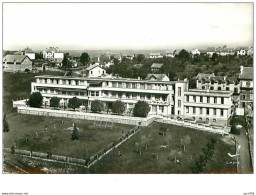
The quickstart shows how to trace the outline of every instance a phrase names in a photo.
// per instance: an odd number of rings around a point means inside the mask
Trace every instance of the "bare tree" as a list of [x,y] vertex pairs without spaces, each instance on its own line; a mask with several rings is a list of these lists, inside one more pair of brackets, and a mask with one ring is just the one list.
[[171,150],[170,153],[171,160],[173,158],[174,159],[174,163],[178,162],[177,161],[177,157],[181,156],[181,152],[177,150]]
[[181,138],[181,143],[184,147],[184,152],[186,148],[186,145],[190,144],[191,142],[190,136],[188,135],[185,136]]
[[141,136],[141,140],[142,144],[146,144],[145,145],[146,150],[148,147],[148,142],[152,140],[152,137],[150,133],[148,136],[144,135]]

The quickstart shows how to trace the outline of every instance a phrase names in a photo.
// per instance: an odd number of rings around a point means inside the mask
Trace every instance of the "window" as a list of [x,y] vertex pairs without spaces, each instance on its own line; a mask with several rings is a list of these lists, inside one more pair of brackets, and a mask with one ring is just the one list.
[[197,108],[193,107],[193,114],[196,114],[196,109]]
[[217,101],[217,97],[214,97],[214,102],[216,105]]
[[196,101],[196,96],[193,96],[193,99],[195,103]]
[[96,91],[96,96],[99,96],[99,91]]
[[186,113],[189,113],[189,107],[186,107]]
[[178,87],[178,96],[181,96],[181,87]]
[[226,87],[226,91],[229,91],[229,87]]
[[209,108],[206,109],[206,114],[209,115]]
[[181,100],[178,100],[178,107],[181,107]]
[[200,102],[203,102],[203,98],[204,97],[200,96]]
[[203,114],[203,110],[204,109],[200,108],[200,114]]
[[93,71],[91,71],[91,74],[93,74]]
[[84,96],[84,92],[80,92],[80,96]]
[[216,108],[212,109],[214,110],[214,115],[216,115]]
[[224,98],[222,96],[221,100],[221,104],[224,104]]
[[221,87],[218,87],[218,90],[221,90]]
[[154,106],[153,104],[152,108],[152,112],[157,112],[157,106]]
[[202,86],[202,89],[205,89],[205,86]]
[[211,85],[210,90],[214,90],[214,87],[212,86]]
[[189,96],[186,96],[186,102],[189,102]]
[[225,115],[224,114],[224,112],[222,108],[221,110],[221,116]]
[[207,97],[207,103],[210,103],[210,97]]
[[93,91],[91,91],[91,96],[95,96],[95,92]]
[[164,112],[164,106],[159,106],[159,110],[162,112]]

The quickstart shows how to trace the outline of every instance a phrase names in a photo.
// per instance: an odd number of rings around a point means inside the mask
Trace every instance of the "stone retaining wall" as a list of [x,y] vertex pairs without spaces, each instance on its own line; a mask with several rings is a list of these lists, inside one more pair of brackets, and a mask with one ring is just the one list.
[[157,118],[160,118],[160,116],[148,116],[147,118],[131,117],[125,116],[111,115],[101,114],[91,113],[87,113],[71,111],[55,110],[39,108],[35,108],[20,106],[18,106],[17,111],[21,114],[26,114],[35,115],[46,116],[57,117],[68,118],[81,119],[97,121],[111,122],[124,124],[140,126],[147,126],[151,123]]

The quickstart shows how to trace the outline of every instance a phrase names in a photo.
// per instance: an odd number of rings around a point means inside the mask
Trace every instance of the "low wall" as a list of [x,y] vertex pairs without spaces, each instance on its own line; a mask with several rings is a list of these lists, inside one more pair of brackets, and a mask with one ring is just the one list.
[[113,115],[100,114],[92,113],[87,113],[71,111],[55,110],[39,108],[34,108],[22,106],[18,106],[18,110],[17,108],[18,113],[23,114],[37,115],[44,116],[58,117],[67,118],[81,119],[97,121],[102,121],[107,122],[105,121],[111,122],[124,124],[140,126],[147,126],[151,123],[157,118],[161,118],[158,116],[149,116],[146,118],[132,117]]

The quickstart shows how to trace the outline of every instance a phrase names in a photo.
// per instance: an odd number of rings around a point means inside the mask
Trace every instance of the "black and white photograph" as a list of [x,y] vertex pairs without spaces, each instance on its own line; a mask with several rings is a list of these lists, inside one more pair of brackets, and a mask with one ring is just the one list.
[[[2,100],[2,175],[9,175],[13,176],[30,174],[43,175],[96,175],[100,174],[109,175],[168,175],[186,177],[190,175],[221,175],[254,175],[254,89],[254,2],[201,2],[185,3],[157,2],[137,3],[133,2],[63,3],[2,2]],[[249,188],[239,194],[255,194]]]

